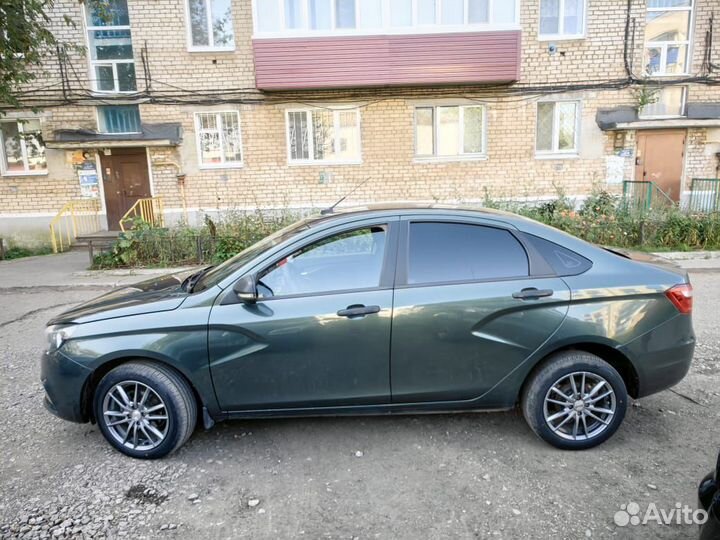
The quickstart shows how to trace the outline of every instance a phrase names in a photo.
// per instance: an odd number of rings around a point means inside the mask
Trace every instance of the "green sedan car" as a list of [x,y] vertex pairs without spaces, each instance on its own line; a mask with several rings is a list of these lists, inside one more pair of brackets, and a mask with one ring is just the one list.
[[257,243],[221,265],[193,273],[177,274],[120,288],[50,320],[41,373],[46,407],[59,417],[76,422],[96,422],[110,445],[135,458],[160,458],[180,447],[200,423],[208,429],[218,420],[240,418],[505,410],[520,406],[530,427],[540,438],[561,449],[588,449],[608,439],[622,423],[630,396],[636,399],[665,389],[679,382],[689,370],[695,343],[691,319],[692,289],[685,272],[633,260],[511,213],[437,206],[393,206],[334,211],[296,223]]

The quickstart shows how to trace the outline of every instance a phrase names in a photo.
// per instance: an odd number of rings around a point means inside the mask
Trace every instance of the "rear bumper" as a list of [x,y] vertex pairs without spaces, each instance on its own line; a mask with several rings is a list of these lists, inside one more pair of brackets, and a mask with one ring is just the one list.
[[41,381],[45,389],[44,405],[46,409],[57,417],[70,421],[83,423],[89,420],[83,410],[83,391],[92,371],[68,358],[59,351],[49,353],[45,351],[41,359]]
[[692,361],[696,341],[692,326],[692,321],[689,315],[678,315],[619,349],[631,359],[638,376],[638,398],[647,396],[661,391],[673,386],[682,380],[688,372]]

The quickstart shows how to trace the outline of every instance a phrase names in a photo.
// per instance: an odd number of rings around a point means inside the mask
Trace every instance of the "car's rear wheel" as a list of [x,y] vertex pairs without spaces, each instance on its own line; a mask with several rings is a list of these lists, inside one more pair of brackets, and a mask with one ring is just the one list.
[[129,362],[114,369],[105,375],[95,391],[94,402],[95,417],[102,433],[110,444],[126,455],[137,458],[154,459],[163,457],[182,446],[191,435],[196,423],[197,407],[192,391],[185,380],[172,370],[159,364],[144,362]]
[[615,433],[624,419],[628,398],[625,384],[619,373],[609,364],[595,355],[580,351],[568,351],[552,357],[534,373],[525,386],[522,398],[522,409],[526,420],[535,433],[544,440],[561,449],[586,449],[594,447],[605,441]]

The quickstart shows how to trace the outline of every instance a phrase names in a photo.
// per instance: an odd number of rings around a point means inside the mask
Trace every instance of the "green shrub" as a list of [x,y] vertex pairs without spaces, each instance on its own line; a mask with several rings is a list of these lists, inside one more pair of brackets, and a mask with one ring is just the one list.
[[[687,215],[674,206],[641,211],[625,203],[620,197],[601,190],[591,194],[577,210],[573,201],[561,194],[554,200],[535,205],[491,200],[486,196],[485,206],[512,211],[569,233],[596,244],[630,249],[661,250],[720,249],[720,214]],[[95,258],[94,268],[102,268],[145,266],[178,266],[200,264],[218,264],[279,229],[296,221],[302,216],[290,211],[266,213],[257,211],[252,213],[228,212],[214,220],[206,216],[203,226],[194,228],[183,224],[171,228],[155,229],[140,220],[133,222],[132,229],[120,236],[111,249]]]
[[216,222],[207,216],[202,227],[190,227],[185,224],[180,224],[171,228],[155,228],[138,218],[133,221],[130,230],[121,234],[109,250],[96,256],[92,268],[108,268],[150,266],[160,267],[205,264],[216,264],[224,261],[277,230],[299,219],[299,215],[286,212],[266,214],[258,211],[251,213],[232,212],[221,216]]

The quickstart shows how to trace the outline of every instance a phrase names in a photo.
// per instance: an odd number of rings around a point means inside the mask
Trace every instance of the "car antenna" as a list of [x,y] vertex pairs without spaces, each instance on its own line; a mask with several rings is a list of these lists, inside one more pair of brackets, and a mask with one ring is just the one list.
[[358,189],[367,183],[371,179],[372,178],[368,177],[360,183],[355,186],[351,191],[342,197],[331,206],[320,211],[321,215],[328,215],[333,213],[336,206],[341,203],[351,195]]

